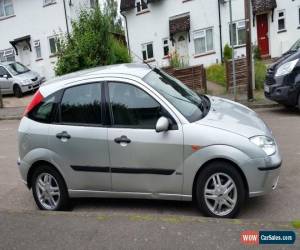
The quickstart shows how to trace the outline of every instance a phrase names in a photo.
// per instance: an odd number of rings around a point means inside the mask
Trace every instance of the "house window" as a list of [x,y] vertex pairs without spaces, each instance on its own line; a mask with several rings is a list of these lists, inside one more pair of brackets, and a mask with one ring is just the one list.
[[237,21],[239,22],[234,22],[233,25],[232,29],[233,31],[233,43],[231,40],[231,28],[229,23],[229,27],[230,43],[230,44],[236,46],[241,46],[246,44],[246,36],[245,21]]
[[15,61],[15,54],[13,49],[11,48],[12,49],[8,49],[0,51],[0,62],[11,61]]
[[300,26],[300,7],[298,7],[298,20]]
[[34,41],[34,46],[36,54],[36,59],[38,59],[42,58],[41,51],[40,41],[39,40],[35,40],[37,41]]
[[50,5],[56,3],[56,0],[43,0],[43,5],[45,6]]
[[168,56],[169,54],[169,39],[167,38],[165,39],[163,39],[163,52],[164,56]]
[[201,54],[209,52],[214,50],[213,37],[213,28],[207,28],[209,29],[199,30],[194,32],[194,38],[195,54]]
[[147,0],[137,0],[136,4],[137,10],[137,12],[141,12],[148,9],[148,7]]
[[153,43],[146,43],[148,44],[143,44],[142,47],[142,51],[143,59],[144,61],[149,60],[154,58],[153,47]]
[[12,16],[14,15],[14,12],[12,0],[0,0],[0,18]]
[[278,14],[278,31],[282,31],[286,29],[285,20],[285,11],[283,10],[281,11],[279,11]]
[[50,54],[51,55],[55,55],[58,51],[58,37],[56,36],[51,36],[53,37],[49,37]]

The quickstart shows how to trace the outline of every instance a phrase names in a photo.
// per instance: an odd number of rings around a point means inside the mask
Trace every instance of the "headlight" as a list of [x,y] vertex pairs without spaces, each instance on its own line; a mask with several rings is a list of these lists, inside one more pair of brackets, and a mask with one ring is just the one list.
[[19,82],[23,85],[27,85],[32,83],[33,82],[29,79],[26,79]]
[[297,60],[294,60],[290,62],[288,62],[279,67],[276,72],[275,77],[283,76],[288,74],[292,72],[292,71],[295,67],[299,60],[300,59],[295,59]]
[[275,142],[272,138],[265,136],[256,136],[251,138],[250,137],[250,141],[259,147],[269,156],[273,155],[276,151],[276,146]]

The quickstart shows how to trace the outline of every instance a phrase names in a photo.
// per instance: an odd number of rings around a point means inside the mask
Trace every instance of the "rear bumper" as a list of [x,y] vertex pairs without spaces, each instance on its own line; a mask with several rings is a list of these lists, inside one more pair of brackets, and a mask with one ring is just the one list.
[[27,186],[28,186],[27,179],[28,172],[30,167],[26,162],[20,160],[20,157],[17,161],[18,168],[20,173],[22,182]]

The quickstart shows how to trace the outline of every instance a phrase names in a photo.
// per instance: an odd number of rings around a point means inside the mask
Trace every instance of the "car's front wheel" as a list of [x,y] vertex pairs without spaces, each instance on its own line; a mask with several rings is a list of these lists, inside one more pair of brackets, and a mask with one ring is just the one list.
[[31,185],[34,198],[37,205],[41,210],[52,210],[50,211],[59,210],[64,210],[68,209],[69,199],[67,189],[63,179],[59,173],[55,170],[49,166],[42,166],[37,168],[32,177],[32,181]]
[[246,194],[244,184],[242,178],[240,174],[233,165],[225,161],[216,161],[211,163],[202,171],[198,177],[196,185],[196,195],[197,203],[200,209],[206,216],[222,218],[231,218],[235,217],[238,213],[245,200]]
[[21,98],[23,95],[23,93],[20,87],[21,86],[16,85],[15,84],[13,88],[13,92],[15,96],[16,97]]

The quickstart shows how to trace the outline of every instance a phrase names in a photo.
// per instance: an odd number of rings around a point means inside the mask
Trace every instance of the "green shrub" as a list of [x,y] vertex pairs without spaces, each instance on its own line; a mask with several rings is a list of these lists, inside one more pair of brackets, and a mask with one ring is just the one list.
[[260,50],[258,46],[253,46],[253,55],[255,60],[260,60],[261,58],[261,54]]
[[130,62],[131,60],[126,47],[117,40],[110,31],[111,29],[111,21],[109,17],[101,12],[100,8],[91,11],[81,10],[78,20],[72,23],[72,32],[70,36],[60,37],[58,43],[58,60],[55,67],[55,71],[57,75],[61,75],[83,69],[104,65]]
[[169,57],[170,66],[174,68],[183,68],[185,65],[183,61],[180,57],[180,56],[176,50],[174,52],[170,53],[170,59]]
[[266,77],[267,67],[262,61],[258,60],[256,61],[255,62],[255,81],[256,89],[258,90],[263,89],[264,85],[265,77]]
[[226,84],[225,68],[224,64],[214,64],[210,66],[206,69],[206,71],[207,79],[212,82],[219,84],[223,86],[226,86]]
[[230,48],[230,47],[227,43],[224,48],[224,54],[223,52],[224,56],[224,59],[225,61],[233,59],[232,58],[232,48]]

